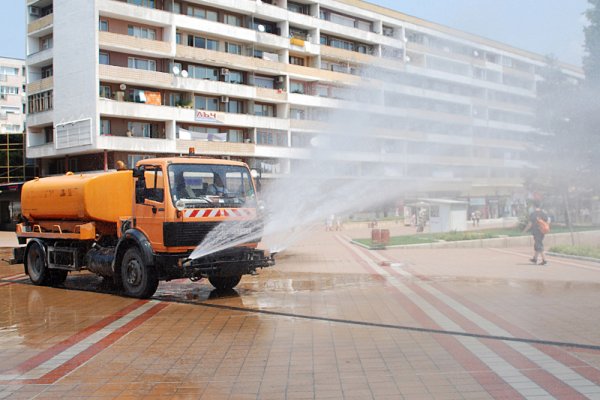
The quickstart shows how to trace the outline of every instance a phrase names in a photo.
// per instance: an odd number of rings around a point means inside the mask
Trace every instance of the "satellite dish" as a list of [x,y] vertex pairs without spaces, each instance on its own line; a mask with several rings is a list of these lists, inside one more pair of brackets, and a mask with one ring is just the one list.
[[258,30],[261,32],[265,32],[265,26],[261,24],[258,25]]
[[179,67],[175,65],[172,68],[172,73],[176,75],[179,75],[180,71],[181,72]]
[[119,87],[121,91],[122,89],[122,91],[126,89],[127,85],[126,87],[126,84],[122,83],[122,85],[121,83]]
[[184,78],[187,78],[188,76],[188,72],[186,70],[182,70],[181,72],[181,76]]

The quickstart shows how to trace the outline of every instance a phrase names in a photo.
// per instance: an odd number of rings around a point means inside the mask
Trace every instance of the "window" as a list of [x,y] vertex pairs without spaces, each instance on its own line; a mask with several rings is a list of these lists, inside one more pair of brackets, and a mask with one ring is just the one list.
[[241,45],[232,43],[226,43],[226,52],[228,53],[241,55]]
[[174,2],[173,4],[173,8],[172,12],[176,14],[181,14],[181,3],[177,2]]
[[153,60],[145,59],[141,59],[133,57],[128,57],[128,68],[138,69],[152,71],[156,71],[156,62]]
[[292,2],[288,1],[287,5],[287,9],[290,11],[307,15],[309,14],[309,10],[310,6],[308,5]]
[[264,88],[273,89],[274,89],[274,78],[259,76],[255,76],[254,80],[255,86]]
[[200,110],[215,111],[219,111],[219,99],[215,97],[195,96],[194,101],[195,108]]
[[238,143],[242,143],[244,140],[244,131],[241,129],[230,129],[228,132],[228,140],[229,142]]
[[52,90],[38,93],[28,96],[29,113],[35,113],[50,110],[53,108],[53,94]]
[[271,104],[267,104],[255,103],[254,106],[254,115],[258,116],[273,117],[275,116],[275,109],[273,105]]
[[394,35],[394,28],[392,27],[387,26],[383,26],[382,30],[382,34],[385,36],[389,37],[393,37]]
[[6,94],[17,95],[19,91],[19,89],[18,87],[8,86],[0,86],[0,94]]
[[140,161],[144,159],[153,158],[156,156],[152,155],[130,155],[132,154],[128,155],[128,168],[132,169],[133,168],[134,168],[138,161]]
[[243,102],[240,100],[234,100],[230,99],[229,102],[225,103],[226,105],[225,110],[226,108],[226,112],[231,113],[235,113],[239,114],[243,113]]
[[264,145],[268,145],[286,147],[288,146],[287,132],[283,131],[264,129],[257,129],[257,144]]
[[301,109],[290,108],[290,119],[303,120],[306,118],[305,115],[305,111]]
[[104,52],[100,52],[99,55],[99,63],[105,65],[109,65],[109,59],[110,61],[109,54]]
[[198,18],[204,19],[217,22],[218,20],[218,13],[215,11],[202,8],[198,7],[188,6],[187,9],[187,14],[188,16],[192,16]]
[[53,75],[53,67],[51,64],[50,66],[42,67],[41,71],[42,79],[47,78]]
[[127,3],[145,7],[150,8],[155,8],[155,0],[127,0]]
[[291,56],[290,54],[289,59],[289,63],[295,65],[304,66],[305,64],[305,59],[301,57]]
[[106,85],[100,85],[99,88],[99,93],[100,97],[105,98],[111,98],[111,87]]
[[189,65],[188,70],[189,76],[196,79],[202,79],[216,81],[218,80],[218,69],[214,67],[210,67],[198,65]]
[[181,33],[177,32],[176,35],[176,44],[182,44],[182,37]]
[[7,67],[5,66],[0,66],[0,75],[3,75],[14,76],[18,75],[18,68]]
[[220,50],[219,49],[219,42],[216,40],[210,39],[206,39],[206,49],[216,51]]
[[225,82],[233,83],[238,84],[243,84],[244,82],[243,77],[243,73],[240,71],[236,71],[230,70],[228,74],[226,75],[225,76]]
[[134,137],[143,137],[150,138],[157,137],[157,133],[158,129],[157,125],[154,125],[150,123],[144,122],[128,122],[127,126],[128,130],[128,136],[130,135]]
[[242,22],[240,17],[235,15],[229,14],[225,14],[224,17],[224,23],[229,25],[241,27],[242,26]]
[[40,40],[41,44],[41,49],[44,50],[49,49],[53,47],[53,38],[50,34],[50,36],[45,37]]
[[109,30],[109,24],[107,20],[100,19],[99,22],[99,31],[103,31],[108,32]]
[[151,28],[129,25],[128,28],[128,35],[131,36],[138,38],[150,39],[151,40],[156,40],[156,30],[152,28]]
[[101,119],[100,122],[100,135],[110,135],[111,133],[110,124],[110,120],[105,119]]
[[190,46],[198,48],[204,48],[210,50],[218,51],[218,41],[197,36],[189,35],[188,38],[188,46]]
[[[164,202],[163,174],[160,167],[152,166],[144,166],[144,167],[145,187],[139,187],[136,183],[136,203],[143,203],[145,199],[158,202]],[[144,190],[142,192],[138,192],[139,188]]]
[[290,92],[292,93],[305,94],[305,83],[303,82],[295,81],[291,81],[290,84]]

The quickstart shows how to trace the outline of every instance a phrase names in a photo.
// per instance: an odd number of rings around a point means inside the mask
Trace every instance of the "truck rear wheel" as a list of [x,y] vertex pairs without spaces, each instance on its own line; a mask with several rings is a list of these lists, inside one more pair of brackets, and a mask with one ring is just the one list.
[[241,274],[236,276],[223,277],[217,276],[213,276],[208,278],[209,282],[219,291],[225,291],[233,289],[241,280]]
[[45,253],[43,247],[37,242],[35,242],[28,248],[26,257],[28,274],[33,284],[38,285],[48,285],[50,281],[50,272],[46,264]]
[[155,292],[158,286],[158,280],[153,269],[145,264],[141,255],[137,248],[129,248],[125,254],[121,266],[121,275],[124,292],[127,296],[144,299],[152,296]]

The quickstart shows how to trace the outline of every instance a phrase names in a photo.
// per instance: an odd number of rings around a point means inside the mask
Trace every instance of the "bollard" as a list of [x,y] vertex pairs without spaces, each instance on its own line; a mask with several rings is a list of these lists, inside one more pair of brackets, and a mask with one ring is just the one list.
[[381,229],[380,236],[380,240],[382,244],[387,245],[389,244],[390,238],[390,233],[389,229]]
[[381,230],[379,229],[372,229],[371,239],[374,245],[375,244],[379,244],[381,241]]

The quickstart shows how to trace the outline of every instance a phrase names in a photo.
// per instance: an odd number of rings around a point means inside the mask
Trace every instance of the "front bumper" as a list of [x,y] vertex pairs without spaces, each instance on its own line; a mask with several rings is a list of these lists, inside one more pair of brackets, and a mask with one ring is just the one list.
[[275,265],[274,253],[267,256],[264,251],[245,247],[228,249],[195,259],[186,259],[182,264],[185,276],[194,279],[198,279],[204,277],[217,276],[221,277],[236,276],[252,273],[258,268],[263,268]]

